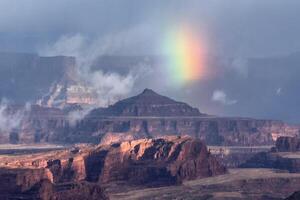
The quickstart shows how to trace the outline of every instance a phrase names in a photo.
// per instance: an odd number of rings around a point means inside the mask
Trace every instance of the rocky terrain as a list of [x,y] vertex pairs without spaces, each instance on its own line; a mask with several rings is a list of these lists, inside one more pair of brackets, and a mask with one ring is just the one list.
[[257,154],[250,159],[248,161],[241,165],[241,167],[268,168],[273,168],[277,169],[286,170],[293,173],[299,173],[300,171],[300,160],[299,139],[297,138],[286,137],[282,137],[277,140],[276,145],[271,151],[267,152],[262,152]]
[[44,95],[47,94],[50,88],[53,84],[63,80],[66,82],[72,82],[75,71],[74,64],[75,66],[75,58],[71,57],[62,56],[50,57],[41,57],[35,54],[9,53],[0,53],[0,79],[2,83],[0,87],[0,94],[1,98],[6,98],[17,104],[24,104],[28,102],[36,101]]
[[162,96],[149,89],[145,89],[142,93],[134,97],[123,100],[107,108],[100,108],[93,110],[85,117],[73,120],[69,117],[71,112],[80,112],[81,107],[74,107],[69,110],[64,109],[34,106],[24,113],[24,117],[19,127],[2,133],[0,139],[0,143],[80,143],[84,142],[89,143],[98,143],[107,144],[134,139],[151,138],[155,138],[170,135],[175,135],[182,136],[186,135],[204,140],[210,145],[242,146],[273,145],[277,138],[281,136],[294,136],[299,135],[299,127],[290,125],[280,121],[268,120],[260,120],[248,118],[220,117],[207,115],[202,113],[197,109],[190,106],[185,103],[175,101],[167,97]]
[[41,105],[46,106],[57,107],[75,103],[78,104],[94,104],[95,96],[87,84],[85,84],[79,79],[77,70],[75,57],[64,56],[44,57],[35,54],[17,53],[0,53],[0,79],[2,83],[0,87],[0,99],[4,98],[16,104],[24,104],[28,102],[36,102]]
[[126,182],[126,185],[139,186],[161,186],[178,185],[187,180],[214,176],[223,174],[227,172],[226,168],[219,164],[217,160],[208,152],[205,144],[199,140],[186,137],[182,138],[178,137],[170,137],[158,139],[146,139],[120,143],[106,146],[96,146],[81,145],[69,150],[63,150],[18,156],[6,155],[1,155],[0,172],[0,195],[1,199],[67,199],[107,199],[103,187],[116,182]]
[[276,142],[276,146],[273,150],[273,151],[280,152],[295,152],[300,151],[300,138],[296,137],[280,137]]
[[140,200],[158,200],[179,199],[192,200],[196,199],[205,200],[283,200],[291,195],[296,191],[299,190],[300,184],[300,174],[292,174],[280,171],[275,171],[271,169],[230,169],[228,174],[214,177],[208,177],[208,178],[186,181],[181,185],[177,186],[154,188],[133,187],[124,184],[123,187],[112,187],[107,190],[110,194],[110,198],[113,200],[127,200],[131,199]]
[[296,200],[300,199],[300,191],[298,192],[296,192],[287,198],[285,199],[288,200]]
[[[75,143],[80,142],[110,144],[114,142],[146,138],[154,138],[169,135],[187,135],[204,140],[210,145],[243,146],[273,145],[277,138],[281,136],[294,136],[299,135],[299,126],[292,126],[280,121],[233,117],[221,117],[208,115],[186,104],[158,94],[150,89],[146,89],[140,94],[130,98],[122,100],[106,108],[97,108],[84,117],[84,110],[80,105],[95,104],[95,95],[89,85],[78,79],[75,57],[58,56],[54,57],[43,57],[33,54],[9,53],[0,53],[0,79],[3,83],[0,88],[0,96],[7,98],[15,103],[36,102],[41,106],[34,105],[24,113],[24,117],[18,126],[5,130],[1,130],[0,143]],[[161,62],[161,58],[149,57],[125,57],[101,56],[91,67],[93,71],[101,70],[105,72],[112,68],[125,74],[128,72],[128,67],[133,65],[138,67],[140,63],[146,62],[150,65],[157,65]],[[268,64],[268,61],[254,60],[250,62],[251,66],[255,64],[259,65]],[[15,109],[19,109],[17,105]]]
[[145,89],[142,93],[136,96],[126,99],[120,101],[109,107],[105,109],[95,109],[89,114],[88,118],[103,116],[109,116],[107,117],[115,116],[140,117],[138,116],[147,117],[169,117],[176,116],[174,117],[183,116],[205,116],[205,114],[200,113],[198,109],[190,106],[185,103],[176,101],[164,96],[158,94],[150,89]]
[[258,154],[258,153],[269,152],[272,147],[273,146],[208,146],[210,153],[214,155],[222,164],[223,165],[229,168],[238,168],[246,162]]

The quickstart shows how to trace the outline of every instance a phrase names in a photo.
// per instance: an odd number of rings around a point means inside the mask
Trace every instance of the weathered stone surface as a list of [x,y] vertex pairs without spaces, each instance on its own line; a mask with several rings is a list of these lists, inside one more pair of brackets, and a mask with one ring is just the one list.
[[[96,184],[90,183],[84,181],[78,182],[61,183],[55,184],[51,183],[48,179],[42,179],[34,184],[32,187],[27,190],[21,191],[17,189],[10,191],[2,191],[0,194],[0,198],[3,200],[8,200],[12,199],[21,200],[104,200],[108,199],[104,191],[100,186]],[[2,185],[2,180],[0,182]],[[10,184],[12,183],[7,183]]]
[[299,139],[297,138],[285,137],[281,137],[277,140],[275,148],[274,146],[271,151],[267,152],[262,152],[257,154],[250,159],[245,163],[241,165],[242,167],[265,168],[273,168],[278,169],[287,170],[290,172],[296,173],[300,172],[300,152],[298,148],[299,148]]
[[102,188],[103,184],[123,181],[131,185],[158,186],[176,185],[185,180],[207,177],[223,174],[227,172],[226,168],[220,164],[207,150],[206,145],[198,139],[193,139],[189,137],[167,137],[169,138],[133,140],[129,142],[117,143],[111,145],[94,147],[84,145],[70,150],[52,151],[52,152],[18,156],[4,156],[2,159],[0,173],[0,192],[1,196],[18,195],[23,198],[37,198],[43,196],[43,199],[105,199]]
[[133,186],[125,184],[111,185],[111,187],[107,189],[112,199],[117,200],[129,200],[133,199],[156,200],[182,199],[187,200],[193,200],[197,199],[204,200],[276,200],[282,200],[288,197],[294,192],[299,190],[300,186],[300,174],[283,172],[279,170],[265,169],[229,169],[228,173],[224,175],[202,179],[193,180],[189,181],[185,181],[183,185],[168,187],[145,188]]
[[107,108],[95,109],[83,119],[75,121],[71,120],[68,115],[68,111],[55,108],[49,108],[38,106],[32,106],[30,110],[26,112],[20,126],[12,131],[0,133],[0,143],[41,143],[45,142],[56,143],[96,143],[109,144],[113,142],[120,142],[134,139],[151,138],[157,138],[169,135],[175,135],[182,136],[186,135],[203,140],[210,145],[238,145],[242,146],[265,145],[273,145],[277,138],[281,136],[294,136],[299,135],[299,126],[292,126],[280,121],[264,120],[259,120],[247,118],[231,118],[210,116],[201,114],[197,109],[191,107],[184,103],[177,102],[166,97],[161,96],[150,90],[146,89],[142,94],[119,102]]
[[159,95],[150,89],[145,89],[142,93],[136,96],[122,100],[109,107],[106,109],[96,109],[91,112],[90,116],[132,116],[161,116],[159,117],[168,116],[201,116],[205,114],[200,113],[198,109],[192,107],[185,103],[175,101],[167,97]]
[[[127,180],[133,184],[169,185],[179,183],[183,180],[188,180],[197,178],[206,177],[222,174],[226,172],[225,167],[221,166],[215,158],[208,152],[205,144],[199,140],[192,139],[188,137],[181,138],[174,137],[176,138],[158,139],[144,139],[120,143],[111,145],[108,149],[97,149],[99,155],[101,153],[106,155],[101,171],[100,182],[106,183],[113,181],[122,181]],[[96,166],[93,162],[89,164]]]
[[258,153],[265,152],[269,152],[272,146],[251,146],[247,147],[243,146],[208,146],[208,148],[211,154],[212,154],[220,160],[221,164],[227,167],[228,168],[238,168],[238,167],[246,162],[253,157]]
[[299,200],[300,198],[300,191],[298,192],[296,192],[292,194],[292,195],[285,199],[286,200]]
[[299,173],[300,171],[300,157],[293,157],[293,155],[289,156],[290,155],[284,155],[277,153],[273,153],[263,152],[257,154],[240,166],[240,167],[251,168],[272,168],[277,169],[286,170],[293,173]]
[[[45,156],[45,158],[37,157],[33,155],[26,156],[24,159],[12,158],[5,160],[5,163],[0,162],[2,166],[7,166],[0,169],[0,199],[26,199],[30,200],[34,199],[49,200],[63,200],[100,199],[108,199],[101,185],[94,183],[85,182],[85,172],[83,157],[77,157],[71,162],[72,158],[65,159],[71,155],[66,151],[64,152],[53,152]],[[60,159],[53,159],[47,160],[51,157],[57,157]],[[17,162],[16,160],[21,160]]]
[[280,137],[276,142],[276,148],[272,150],[279,152],[293,152],[300,151],[300,138],[296,137]]

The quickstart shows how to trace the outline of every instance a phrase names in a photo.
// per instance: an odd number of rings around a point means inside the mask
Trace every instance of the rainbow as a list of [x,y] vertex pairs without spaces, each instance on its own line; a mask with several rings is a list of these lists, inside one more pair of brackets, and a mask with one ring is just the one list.
[[188,83],[199,80],[205,75],[205,58],[204,53],[205,47],[198,34],[194,32],[190,29],[186,27],[182,27],[177,30],[169,31],[164,40],[163,45],[163,50],[167,57],[166,67],[167,71],[168,77],[173,83],[182,85]]

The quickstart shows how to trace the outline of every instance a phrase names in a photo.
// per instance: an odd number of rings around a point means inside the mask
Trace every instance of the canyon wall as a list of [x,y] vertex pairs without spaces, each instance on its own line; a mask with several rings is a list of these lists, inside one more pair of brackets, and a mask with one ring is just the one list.
[[273,168],[277,169],[286,170],[293,173],[299,173],[300,171],[300,157],[299,138],[295,137],[280,137],[277,141],[275,147],[272,148],[271,151],[267,152],[261,152],[255,155],[243,164],[240,166],[243,167],[250,168],[248,167],[257,168]]
[[107,199],[103,187],[105,184],[122,181],[126,184],[149,186],[164,186],[181,184],[181,181],[214,176],[227,173],[227,169],[223,166],[208,152],[205,144],[199,140],[188,137],[167,137],[169,138],[135,140],[130,142],[116,143],[112,145],[93,146],[81,145],[72,149],[48,152],[30,155],[2,156],[0,166],[0,196],[3,200],[12,198],[53,200],[58,199]]
[[277,138],[281,136],[289,136],[291,137],[299,135],[299,127],[290,125],[280,121],[268,120],[261,120],[248,118],[222,117],[212,116],[202,113],[196,108],[194,108],[185,103],[176,101],[164,96],[162,96],[149,89],[145,89],[141,94],[127,99],[122,100],[106,108],[98,108],[93,110],[85,116],[73,120],[70,114],[81,114],[82,108],[78,105],[68,109],[64,109],[36,106],[31,106],[31,109],[25,112],[23,118],[18,127],[8,131],[2,131],[0,135],[0,143],[42,143],[46,142],[53,143],[97,143],[106,144],[135,139],[150,138],[154,138],[171,135],[182,136],[186,135],[203,140],[209,145],[229,145],[242,146],[265,145],[273,145]]
[[146,138],[154,138],[169,135],[175,135],[182,136],[187,135],[204,140],[210,145],[245,145],[249,146],[258,145],[273,145],[278,137],[283,136],[294,136],[299,135],[299,128],[296,126],[292,126],[280,121],[266,120],[260,120],[244,118],[201,117],[106,117],[98,116],[100,117],[89,116],[73,124],[68,120],[68,115],[59,109],[34,106],[22,122],[20,127],[10,131],[1,133],[0,143],[41,143],[45,142],[56,143],[83,143],[81,142],[107,144],[126,140]]

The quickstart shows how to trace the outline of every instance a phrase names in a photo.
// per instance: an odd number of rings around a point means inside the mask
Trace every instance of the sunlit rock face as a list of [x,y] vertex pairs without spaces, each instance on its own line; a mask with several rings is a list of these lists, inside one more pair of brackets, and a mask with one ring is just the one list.
[[177,184],[184,180],[189,180],[197,178],[209,177],[226,173],[226,168],[219,164],[219,162],[208,152],[205,144],[198,139],[193,139],[189,137],[173,137],[175,136],[157,139],[147,139],[135,140],[127,142],[117,143],[112,145],[108,148],[98,149],[98,153],[107,151],[107,153],[103,167],[101,171],[100,181],[104,183],[117,180],[127,180],[134,184],[167,185]]
[[[156,185],[175,185],[179,184],[184,180],[190,180],[200,178],[209,177],[226,173],[226,168],[219,163],[208,151],[205,143],[197,139],[193,139],[189,137],[166,137],[168,138],[134,140],[129,142],[115,143],[111,145],[89,146],[84,145],[80,146],[75,149],[58,151],[31,155],[11,157],[5,157],[4,162],[0,163],[0,176],[11,171],[12,177],[11,187],[21,186],[21,191],[27,191],[34,185],[40,181],[45,179],[55,185],[67,183],[80,183],[84,181],[100,185],[117,181],[124,181],[131,184]],[[19,171],[13,171],[17,168]]]
[[71,57],[61,64],[65,69],[58,80],[53,82],[48,92],[37,101],[37,104],[42,106],[63,108],[68,105],[78,104],[79,105],[96,105],[97,101],[97,96],[95,91],[85,82],[80,78],[78,69],[77,67],[75,58]]
[[97,104],[97,97],[93,89],[82,83],[76,82],[78,83],[70,84],[67,83],[63,84],[61,83],[55,84],[51,87],[49,93],[45,96],[38,100],[37,103],[42,106],[61,108],[64,108],[69,106],[70,105],[88,105],[92,106]]

